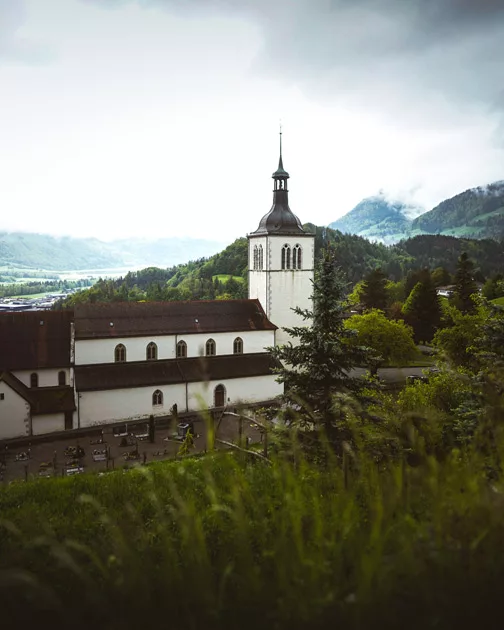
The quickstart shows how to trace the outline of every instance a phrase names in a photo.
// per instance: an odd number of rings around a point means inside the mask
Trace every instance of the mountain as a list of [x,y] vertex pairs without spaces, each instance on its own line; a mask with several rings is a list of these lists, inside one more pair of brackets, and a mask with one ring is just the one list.
[[391,201],[383,194],[364,199],[346,215],[330,224],[329,227],[345,233],[355,234],[369,239],[387,244],[394,244],[400,240],[423,234],[436,234],[477,239],[493,238],[499,240],[504,237],[504,181],[498,181],[487,185],[469,189],[449,199],[445,200],[428,212],[424,212],[419,208],[397,201]]
[[411,224],[411,231],[418,233],[435,233],[460,237],[483,238],[502,238],[504,234],[504,181],[498,181],[486,186],[469,189],[453,197],[442,202],[434,208],[413,220]]
[[347,234],[355,234],[371,240],[382,242],[386,244],[392,244],[403,238],[410,228],[411,220],[422,212],[420,208],[398,201],[390,200],[381,192],[379,195],[365,198],[346,215],[330,224],[329,227]]
[[0,232],[0,266],[63,271],[72,270],[91,270],[121,268],[125,267],[134,268],[153,265],[170,266],[185,262],[189,259],[197,259],[211,255],[223,248],[223,243],[198,239],[182,238],[166,238],[154,240],[136,239],[136,238],[105,242],[92,238],[57,237],[41,234],[13,232],[13,233]]

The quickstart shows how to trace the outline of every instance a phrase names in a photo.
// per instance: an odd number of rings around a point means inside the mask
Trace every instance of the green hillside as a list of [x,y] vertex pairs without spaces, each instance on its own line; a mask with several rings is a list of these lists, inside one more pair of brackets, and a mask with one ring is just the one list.
[[[315,234],[315,259],[319,258],[323,249],[331,248],[335,253],[339,265],[345,273],[350,285],[354,285],[373,269],[380,268],[395,282],[406,277],[409,271],[426,267],[432,269],[442,267],[454,274],[460,254],[465,251],[475,263],[475,270],[486,277],[504,272],[504,247],[493,239],[474,240],[438,235],[421,235],[390,246],[368,240],[360,236],[347,234],[325,227],[305,224],[304,229]],[[147,300],[181,300],[245,298],[248,294],[247,239],[243,237],[233,242],[220,253],[166,269],[150,267],[113,280],[100,280],[89,289],[74,294],[65,301],[63,307],[72,307],[75,303],[92,301]]]
[[500,181],[488,185],[467,190],[441,203],[433,209],[417,218],[411,223],[411,229],[427,233],[437,233],[461,237],[482,238],[501,238],[504,234],[504,181]]

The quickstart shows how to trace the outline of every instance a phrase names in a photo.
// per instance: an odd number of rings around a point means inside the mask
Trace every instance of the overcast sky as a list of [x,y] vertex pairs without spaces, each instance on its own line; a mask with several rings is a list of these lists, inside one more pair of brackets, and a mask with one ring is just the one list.
[[473,186],[504,178],[504,0],[0,0],[0,230],[20,230],[107,238],[135,236],[190,236],[228,241],[252,231],[271,205],[272,175],[278,160],[278,122],[283,120],[284,166],[290,173],[290,207],[303,220],[326,225],[347,212],[363,198],[383,189],[429,208],[445,198]]

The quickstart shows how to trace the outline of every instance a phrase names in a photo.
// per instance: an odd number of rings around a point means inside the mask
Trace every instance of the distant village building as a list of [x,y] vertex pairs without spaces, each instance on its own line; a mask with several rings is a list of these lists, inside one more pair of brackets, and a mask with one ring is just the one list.
[[150,415],[167,417],[174,405],[181,412],[272,400],[284,391],[272,371],[275,363],[267,348],[290,340],[280,328],[303,324],[303,320],[290,309],[296,307],[309,308],[314,262],[314,235],[305,232],[299,220],[288,207],[287,173],[284,169],[280,144],[279,166],[274,175],[273,207],[261,220],[257,229],[249,235],[249,299],[182,302],[83,304],[70,311],[0,313],[0,440],[107,424],[147,419]]

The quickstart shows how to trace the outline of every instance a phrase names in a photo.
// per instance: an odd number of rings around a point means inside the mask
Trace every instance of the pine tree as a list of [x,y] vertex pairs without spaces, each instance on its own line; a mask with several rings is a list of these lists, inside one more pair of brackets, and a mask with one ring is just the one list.
[[455,293],[453,302],[458,309],[464,313],[473,313],[476,309],[476,303],[471,299],[471,295],[478,292],[477,286],[474,280],[474,265],[468,256],[464,251],[459,258],[455,278]]
[[361,302],[366,310],[376,309],[384,311],[386,310],[388,301],[387,286],[388,279],[386,274],[379,268],[372,271],[365,276],[362,286],[361,298]]
[[315,271],[312,298],[312,310],[294,309],[310,325],[283,329],[294,339],[298,341],[297,345],[290,344],[269,349],[276,358],[282,363],[282,367],[277,368],[278,380],[285,384],[287,400],[307,407],[311,412],[311,416],[317,425],[324,427],[327,434],[333,434],[339,417],[333,406],[333,395],[337,392],[343,393],[356,392],[362,387],[362,380],[349,375],[355,366],[368,365],[371,361],[369,349],[347,343],[356,336],[356,331],[345,328],[344,324],[347,305],[345,298],[345,283],[332,253],[325,253]]
[[428,270],[425,270],[420,276],[422,280],[416,283],[404,305],[403,312],[407,323],[413,327],[415,342],[430,342],[440,324],[442,312],[440,300]]

